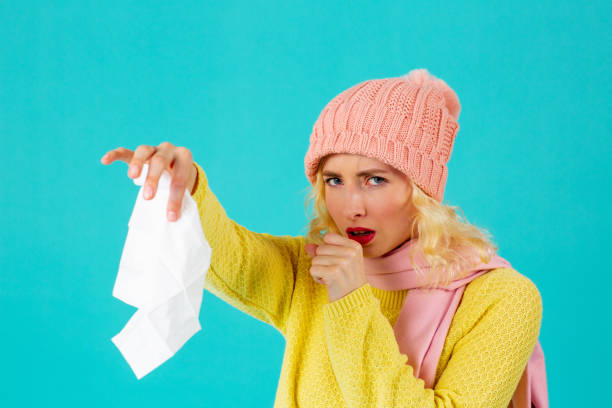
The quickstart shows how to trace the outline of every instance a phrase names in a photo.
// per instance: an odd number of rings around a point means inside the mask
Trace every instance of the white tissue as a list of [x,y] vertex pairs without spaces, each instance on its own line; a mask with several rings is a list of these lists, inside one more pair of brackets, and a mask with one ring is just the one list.
[[[121,331],[111,339],[120,351],[139,380],[170,358],[196,333],[201,329],[199,318],[206,274],[210,264],[211,249],[204,235],[197,206],[189,191],[185,189],[180,216],[177,221],[169,222],[166,215],[171,177],[165,170],[160,177],[155,197],[149,200],[144,199],[141,186],[128,226],[128,231],[112,296],[138,308]],[[133,180],[136,185],[143,186],[148,170],[148,165],[144,164],[140,177]]]

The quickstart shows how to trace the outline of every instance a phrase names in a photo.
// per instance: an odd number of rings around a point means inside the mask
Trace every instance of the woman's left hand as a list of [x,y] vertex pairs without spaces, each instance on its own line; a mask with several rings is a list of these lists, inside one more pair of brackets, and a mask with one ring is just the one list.
[[364,272],[362,245],[355,241],[335,233],[327,232],[323,238],[325,244],[319,246],[315,244],[307,244],[305,247],[306,251],[313,257],[310,273],[317,282],[324,284],[327,288],[329,300],[332,302],[343,297],[367,283]]

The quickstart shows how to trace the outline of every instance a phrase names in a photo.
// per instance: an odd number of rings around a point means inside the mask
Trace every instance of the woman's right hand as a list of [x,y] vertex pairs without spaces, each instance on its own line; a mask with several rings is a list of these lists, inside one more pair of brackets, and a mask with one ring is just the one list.
[[171,175],[170,195],[167,210],[167,217],[169,221],[176,221],[179,217],[185,188],[192,192],[196,181],[197,171],[190,151],[186,147],[175,146],[168,142],[164,142],[157,146],[141,145],[134,151],[121,147],[108,151],[101,159],[101,163],[107,165],[119,160],[126,162],[129,166],[128,177],[133,179],[139,177],[143,164],[149,164],[148,173],[144,185],[144,199],[151,199],[155,196],[159,179],[163,171],[167,170]]

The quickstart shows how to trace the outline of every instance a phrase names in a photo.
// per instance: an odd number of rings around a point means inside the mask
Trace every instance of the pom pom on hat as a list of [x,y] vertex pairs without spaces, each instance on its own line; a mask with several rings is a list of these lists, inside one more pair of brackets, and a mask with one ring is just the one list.
[[455,92],[441,79],[434,76],[425,69],[421,68],[422,69],[414,69],[403,75],[400,78],[408,82],[415,83],[417,86],[430,85],[440,90],[445,100],[445,105],[449,112],[454,118],[456,120],[458,120],[461,108],[459,100]]

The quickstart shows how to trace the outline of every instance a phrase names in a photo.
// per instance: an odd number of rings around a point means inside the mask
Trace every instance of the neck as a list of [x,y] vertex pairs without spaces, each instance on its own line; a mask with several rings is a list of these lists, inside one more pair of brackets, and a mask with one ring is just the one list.
[[404,241],[393,249],[392,251],[397,249],[403,245],[411,239],[412,238],[408,238],[408,239]]
[[406,244],[407,243],[412,240],[413,237],[410,237],[398,245],[394,248],[383,255],[381,256],[386,256],[390,254]]

